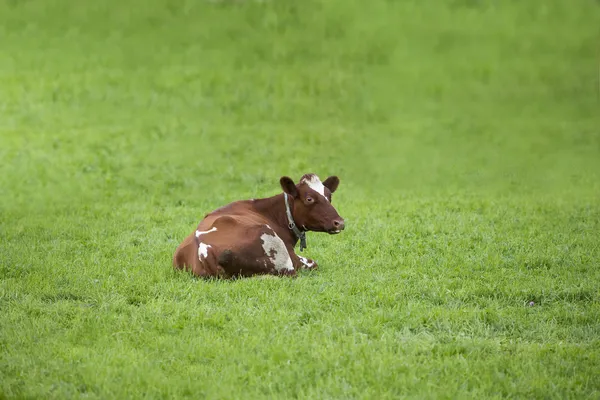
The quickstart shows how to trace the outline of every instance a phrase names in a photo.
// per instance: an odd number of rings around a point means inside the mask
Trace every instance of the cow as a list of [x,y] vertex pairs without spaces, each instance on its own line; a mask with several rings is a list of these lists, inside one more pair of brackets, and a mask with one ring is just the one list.
[[301,252],[306,246],[305,234],[309,231],[339,234],[345,227],[345,223],[332,204],[332,195],[339,186],[339,177],[331,176],[322,182],[316,174],[304,174],[297,185],[290,177],[284,176],[280,178],[280,185],[284,192],[271,197],[236,201],[208,213],[199,223],[196,230],[186,237],[176,250],[173,257],[173,268],[189,270],[196,276],[203,278],[226,278],[247,277],[266,274],[273,275],[296,276],[298,269],[317,269],[317,261],[297,255],[294,250],[299,239]]

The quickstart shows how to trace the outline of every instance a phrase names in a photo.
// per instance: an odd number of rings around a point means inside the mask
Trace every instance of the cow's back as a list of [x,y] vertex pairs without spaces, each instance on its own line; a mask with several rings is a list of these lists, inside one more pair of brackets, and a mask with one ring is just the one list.
[[249,226],[251,225],[268,223],[267,218],[252,208],[252,200],[244,200],[242,201],[237,201],[217,209],[206,215],[199,224],[197,230],[203,231],[211,229],[217,219],[222,219],[224,223],[230,224],[235,222]]

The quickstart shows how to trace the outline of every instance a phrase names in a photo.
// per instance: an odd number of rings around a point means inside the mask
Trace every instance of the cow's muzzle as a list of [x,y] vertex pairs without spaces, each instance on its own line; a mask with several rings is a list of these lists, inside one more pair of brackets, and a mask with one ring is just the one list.
[[341,231],[345,229],[345,223],[343,219],[337,219],[332,222],[333,226],[334,227],[327,232],[330,234],[337,234],[341,232]]

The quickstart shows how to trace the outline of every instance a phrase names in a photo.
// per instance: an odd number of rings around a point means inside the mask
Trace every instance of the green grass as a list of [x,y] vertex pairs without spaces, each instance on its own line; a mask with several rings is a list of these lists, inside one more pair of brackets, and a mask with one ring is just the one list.
[[[559,1],[292,1],[121,1],[0,1],[0,398],[363,398],[600,398],[600,110],[599,75],[600,3],[587,0]],[[299,177],[306,172],[340,176],[342,182],[333,202],[347,222],[346,232],[336,236],[309,234],[306,255],[319,261],[320,270],[301,273],[297,279],[258,278],[229,281],[201,281],[171,269],[172,252],[206,212],[234,200],[277,194],[280,175]]]

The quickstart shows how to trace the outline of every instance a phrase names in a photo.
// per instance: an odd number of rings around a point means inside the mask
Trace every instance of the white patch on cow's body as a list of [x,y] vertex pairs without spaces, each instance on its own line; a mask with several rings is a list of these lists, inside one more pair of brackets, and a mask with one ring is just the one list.
[[201,242],[199,244],[198,250],[198,254],[199,260],[202,260],[202,258],[206,258],[208,255],[208,250],[211,246]]
[[318,193],[322,196],[327,200],[329,201],[325,195],[325,188],[323,184],[318,177],[319,176],[314,175],[310,175],[308,179],[304,178],[301,182],[303,182],[307,184],[310,188]]
[[266,256],[269,257],[274,267],[278,271],[285,270],[290,271],[294,270],[292,261],[287,250],[284,243],[270,227],[266,225],[273,233],[272,235],[268,233],[261,234],[262,246]]
[[308,268],[312,268],[314,265],[315,264],[314,261],[310,262],[305,257],[299,256],[300,261]]
[[202,231],[196,230],[195,235],[197,238],[201,235],[210,233],[211,232],[217,231],[217,229],[218,228],[214,227],[207,231]]
[[[198,256],[200,261],[208,256],[208,250],[211,246],[202,242],[199,243],[198,252]],[[195,234],[196,238],[198,238],[202,235],[207,234],[211,232],[217,231],[217,227],[214,227],[207,231],[202,231],[196,230]]]

